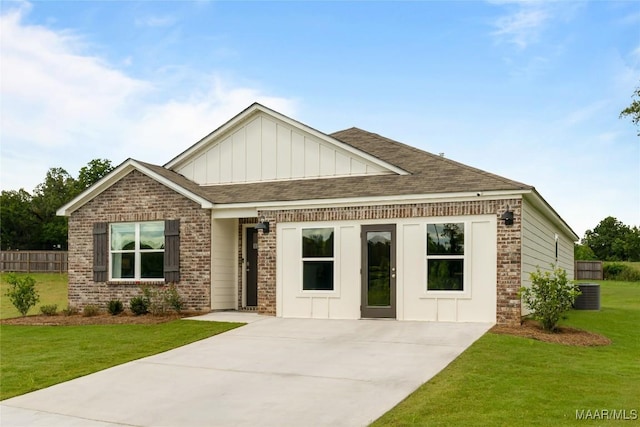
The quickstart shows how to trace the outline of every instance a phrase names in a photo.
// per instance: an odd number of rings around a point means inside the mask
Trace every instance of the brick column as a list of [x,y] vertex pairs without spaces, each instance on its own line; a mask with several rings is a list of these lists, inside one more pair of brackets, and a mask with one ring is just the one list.
[[[496,323],[516,325],[521,322],[521,300],[517,294],[521,285],[521,257],[522,253],[521,224],[522,204],[520,199],[504,200],[504,205],[499,208],[497,214],[498,218],[497,225],[497,292]],[[506,210],[507,203],[514,214],[514,221],[512,225],[507,225],[499,218]]]
[[266,234],[261,230],[258,233],[258,271],[257,275],[258,287],[258,313],[268,315],[276,316],[276,223],[275,218],[270,211],[258,212],[258,218],[264,216],[269,223],[270,232]]

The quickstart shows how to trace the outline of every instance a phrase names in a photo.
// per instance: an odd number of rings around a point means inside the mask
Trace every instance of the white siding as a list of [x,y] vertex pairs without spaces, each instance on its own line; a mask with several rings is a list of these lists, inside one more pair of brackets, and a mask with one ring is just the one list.
[[[530,284],[530,273],[535,271],[537,266],[542,270],[550,270],[553,264],[567,271],[567,276],[572,281],[574,277],[574,257],[572,237],[563,234],[560,228],[558,227],[531,204],[523,198],[522,217],[522,283],[526,286]],[[558,235],[558,259],[555,255],[555,235]]]
[[[496,270],[497,248],[495,215],[481,216],[434,218],[416,218],[397,220],[374,221],[366,223],[396,224],[397,278],[397,318],[401,320],[417,320],[475,322],[496,322]],[[360,318],[361,277],[361,250],[360,231],[362,223],[355,221],[339,221],[333,222],[281,223],[277,225],[277,315],[283,317],[354,319]],[[465,291],[461,293],[450,292],[430,293],[426,291],[426,224],[432,222],[462,222],[466,223]],[[334,227],[334,292],[314,292],[302,291],[301,229],[310,227]]]
[[237,273],[236,266],[238,249],[237,248],[237,235],[238,223],[237,219],[212,219],[212,267],[211,290],[211,308],[215,310],[226,309],[235,309],[237,304]]
[[386,169],[366,159],[344,149],[269,116],[263,114],[259,114],[248,122],[234,129],[228,134],[217,141],[212,141],[208,147],[204,147],[192,159],[181,164],[176,171],[199,184],[206,185],[326,177],[390,173]]

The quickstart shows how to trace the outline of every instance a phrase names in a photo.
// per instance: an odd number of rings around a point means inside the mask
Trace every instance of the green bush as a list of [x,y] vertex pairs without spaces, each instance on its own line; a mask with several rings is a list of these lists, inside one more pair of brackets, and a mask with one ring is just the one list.
[[56,303],[51,305],[44,305],[40,307],[40,311],[41,311],[43,315],[49,316],[53,316],[57,314],[57,307]]
[[36,281],[30,276],[18,276],[15,274],[9,274],[6,279],[10,286],[6,293],[7,296],[18,311],[24,316],[28,313],[29,309],[36,305],[40,298],[38,292],[35,287]]
[[110,300],[107,305],[107,309],[110,314],[115,316],[123,312],[124,311],[124,307],[123,303],[119,300],[115,299],[117,300]]
[[524,303],[528,306],[531,311],[531,317],[541,322],[543,329],[547,331],[554,331],[559,320],[563,317],[564,313],[572,307],[576,297],[581,294],[576,284],[568,282],[565,270],[553,266],[553,272],[546,271],[542,273],[538,267],[535,272],[530,274],[530,278],[532,283],[531,287],[521,287],[519,293]]
[[184,302],[177,290],[176,285],[172,283],[164,292],[164,298],[168,305],[172,309],[177,313],[181,313],[184,308]]
[[100,313],[100,309],[97,305],[93,305],[91,304],[86,306],[85,306],[83,310],[83,316],[86,317],[92,317],[97,315]]
[[132,298],[129,303],[130,310],[136,315],[143,315],[149,313],[149,300],[145,296],[141,295],[142,296],[136,296]]
[[640,281],[640,271],[633,268],[629,265],[620,263],[614,263],[605,263],[603,267],[603,275],[605,280],[626,281]]
[[68,305],[67,308],[63,309],[62,312],[65,316],[77,315],[79,313],[79,309],[77,307],[70,305]]

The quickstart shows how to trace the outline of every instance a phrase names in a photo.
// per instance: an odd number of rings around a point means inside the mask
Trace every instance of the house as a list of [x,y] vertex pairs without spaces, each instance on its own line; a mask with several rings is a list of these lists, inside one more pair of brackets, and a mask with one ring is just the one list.
[[57,211],[69,218],[69,303],[79,307],[119,299],[125,302],[139,293],[140,283],[160,287],[173,282],[191,310],[250,310],[282,317],[353,319],[382,317],[403,320],[518,323],[523,313],[518,291],[537,267],[560,266],[573,278],[573,244],[579,238],[533,187],[452,161],[354,127],[328,135],[255,103],[163,166],[130,159]]

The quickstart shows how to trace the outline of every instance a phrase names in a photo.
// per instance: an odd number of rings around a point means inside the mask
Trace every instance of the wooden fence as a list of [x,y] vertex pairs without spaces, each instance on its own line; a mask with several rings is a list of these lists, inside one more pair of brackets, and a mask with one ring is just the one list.
[[603,261],[575,261],[575,280],[603,280]]
[[0,271],[15,272],[56,272],[60,273],[67,272],[68,268],[68,252],[64,251],[2,251],[0,254]]

